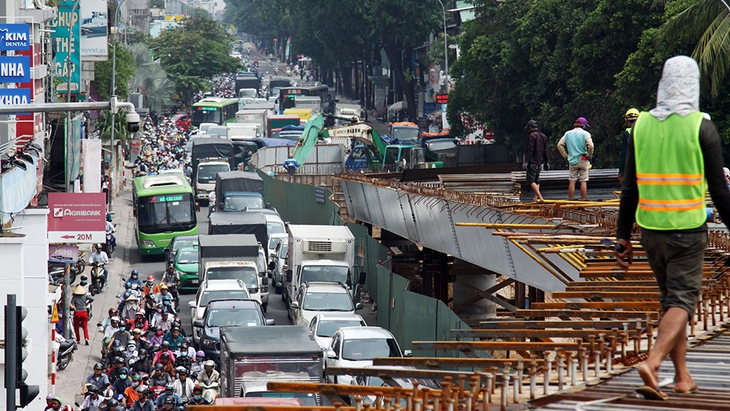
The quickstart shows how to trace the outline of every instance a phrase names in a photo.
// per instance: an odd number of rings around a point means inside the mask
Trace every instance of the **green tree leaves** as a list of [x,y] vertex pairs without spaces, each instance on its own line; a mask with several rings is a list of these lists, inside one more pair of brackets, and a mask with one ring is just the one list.
[[94,83],[100,97],[105,100],[112,95],[116,94],[120,100],[125,100],[129,94],[129,83],[134,75],[137,68],[134,59],[128,51],[118,44],[116,50],[116,93],[112,92],[112,81],[113,53],[114,47],[111,41],[108,46],[109,54],[109,59],[106,61],[96,62],[94,66]]

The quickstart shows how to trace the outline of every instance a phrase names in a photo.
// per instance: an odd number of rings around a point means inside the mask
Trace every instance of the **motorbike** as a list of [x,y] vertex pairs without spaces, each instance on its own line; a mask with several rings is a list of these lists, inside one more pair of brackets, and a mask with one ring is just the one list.
[[[48,261],[48,267],[49,281],[51,284],[58,285],[62,284],[65,270],[65,263],[61,262],[54,262]],[[69,279],[70,283],[74,283],[76,281],[76,277],[81,273],[78,269],[78,263],[70,265],[69,274],[70,275]],[[85,262],[84,267],[85,269]]]
[[213,404],[215,400],[218,396],[218,391],[219,383],[215,382],[209,380],[197,383],[204,389],[202,394],[203,398],[207,400],[211,404]]
[[64,370],[69,364],[73,358],[73,354],[78,348],[76,340],[72,338],[66,339],[58,333],[56,336],[56,343],[59,343],[57,362],[57,367],[59,371]]
[[113,234],[107,232],[106,237],[106,252],[108,257],[111,257],[116,247],[116,240]]
[[91,284],[89,288],[92,296],[101,293],[105,285],[104,268],[105,265],[103,263],[93,262],[91,270]]

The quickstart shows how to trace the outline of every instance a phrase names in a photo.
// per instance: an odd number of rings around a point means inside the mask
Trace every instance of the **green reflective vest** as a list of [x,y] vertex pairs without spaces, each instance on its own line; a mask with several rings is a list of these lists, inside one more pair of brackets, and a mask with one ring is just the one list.
[[704,172],[704,162],[699,141],[699,129],[704,116],[700,113],[694,113],[684,117],[674,114],[662,122],[648,113],[641,113],[633,128],[637,183],[639,192],[639,202],[636,214],[636,222],[643,228],[655,230],[680,230],[700,227],[706,221],[705,200],[706,186]]

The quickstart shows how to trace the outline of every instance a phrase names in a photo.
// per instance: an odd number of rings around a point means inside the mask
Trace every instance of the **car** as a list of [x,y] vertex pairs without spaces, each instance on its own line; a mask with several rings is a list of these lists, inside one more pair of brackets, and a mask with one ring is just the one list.
[[[325,367],[343,367],[360,368],[373,365],[373,358],[382,357],[407,357],[412,355],[410,350],[402,351],[392,333],[384,328],[372,327],[346,327],[338,329],[333,336],[330,345],[326,351]],[[327,381],[339,384],[351,385],[353,378],[349,376],[328,376]]]
[[191,123],[191,117],[187,114],[177,114],[173,116],[171,120],[173,121],[175,125],[185,131],[186,130],[190,127]]
[[354,314],[356,310],[362,309],[362,303],[353,304],[349,291],[341,284],[328,282],[306,282],[298,290],[294,300],[290,303],[289,317],[295,325],[309,325],[309,321],[320,312],[330,312],[349,313]]
[[175,256],[178,250],[182,248],[193,247],[198,247],[198,235],[187,235],[185,236],[177,236],[172,239],[168,247],[165,248],[165,260],[167,265],[174,262]]
[[174,266],[175,273],[179,276],[180,283],[179,288],[181,291],[198,289],[199,285],[199,266],[198,259],[199,253],[198,248],[192,247],[185,247],[178,250],[175,255]]
[[[419,387],[426,387],[433,390],[441,389],[441,385],[439,381],[431,379],[420,379],[397,377],[393,377],[389,374],[384,373],[377,376],[373,375],[359,375],[353,378],[352,385],[376,387],[400,387],[408,389],[413,389],[415,380],[419,383]],[[383,369],[392,370],[395,374],[399,370],[416,370],[416,367],[394,366],[378,366],[377,369]],[[376,400],[376,396],[372,395],[361,396],[363,403],[372,405]],[[406,400],[401,397],[401,408],[407,407]],[[391,398],[391,407],[393,407],[395,398]],[[350,400],[354,401],[354,396],[350,396]],[[371,368],[369,365],[362,368]]]
[[191,310],[191,324],[193,331],[193,339],[196,344],[199,343],[201,328],[196,328],[193,323],[197,320],[202,320],[205,313],[207,304],[211,301],[216,300],[224,300],[228,299],[245,300],[251,298],[246,285],[242,280],[228,279],[223,280],[208,280],[203,282],[199,288],[194,300],[187,303]]
[[317,343],[325,350],[329,347],[333,335],[339,328],[348,327],[364,327],[368,325],[360,315],[356,314],[326,313],[320,313],[311,319],[309,325],[309,329]]
[[220,327],[226,326],[251,327],[269,325],[274,325],[274,320],[265,318],[264,313],[258,301],[247,299],[226,299],[224,300],[212,300],[206,305],[205,312],[202,319],[193,321],[194,327],[201,328],[200,341],[200,348],[204,351],[206,359],[211,359],[218,363],[220,362]]

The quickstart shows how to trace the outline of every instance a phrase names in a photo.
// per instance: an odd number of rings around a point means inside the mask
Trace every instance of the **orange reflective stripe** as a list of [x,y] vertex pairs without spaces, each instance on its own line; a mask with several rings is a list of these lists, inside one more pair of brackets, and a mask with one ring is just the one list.
[[705,206],[703,197],[698,199],[676,200],[656,200],[640,199],[639,203],[639,207],[645,210],[650,211],[668,212],[683,211],[698,209],[702,209]]
[[699,185],[703,184],[703,174],[667,174],[645,173],[637,173],[637,184],[652,185]]

